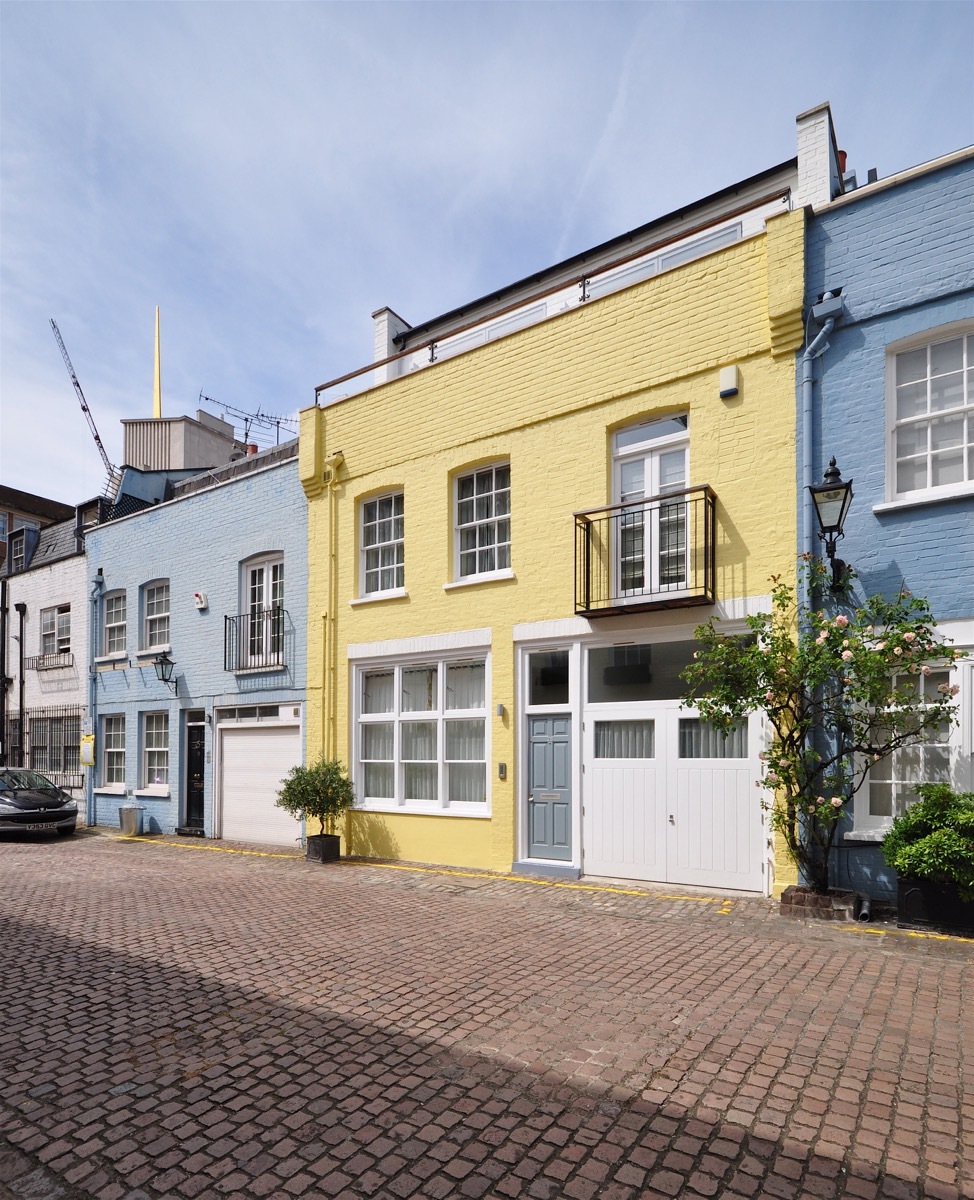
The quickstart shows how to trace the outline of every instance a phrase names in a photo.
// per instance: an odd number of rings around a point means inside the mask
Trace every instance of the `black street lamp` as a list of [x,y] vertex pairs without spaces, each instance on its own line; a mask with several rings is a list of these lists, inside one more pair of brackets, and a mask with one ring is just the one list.
[[168,686],[172,686],[175,695],[177,689],[177,685],[173,680],[173,676],[175,664],[169,655],[168,651],[163,651],[154,662],[155,671],[157,678]]
[[848,565],[835,557],[835,542],[844,535],[843,530],[844,522],[853,498],[852,480],[843,481],[833,455],[821,484],[808,486],[814,506],[819,525],[819,537],[826,542],[826,553],[832,569],[831,589],[835,592],[844,588]]

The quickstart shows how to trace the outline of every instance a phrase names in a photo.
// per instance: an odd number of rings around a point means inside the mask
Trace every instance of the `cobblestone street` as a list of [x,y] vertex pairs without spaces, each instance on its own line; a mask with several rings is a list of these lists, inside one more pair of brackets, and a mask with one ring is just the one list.
[[638,1197],[973,1197],[974,1183],[974,943],[878,927],[785,922],[768,900],[639,889],[554,885],[492,876],[343,863],[321,866],[284,853],[236,853],[213,843],[132,839],[87,832],[66,840],[0,841],[2,1049],[0,1067],[0,1196],[116,1200],[332,1196],[343,1200],[463,1197],[628,1200]]

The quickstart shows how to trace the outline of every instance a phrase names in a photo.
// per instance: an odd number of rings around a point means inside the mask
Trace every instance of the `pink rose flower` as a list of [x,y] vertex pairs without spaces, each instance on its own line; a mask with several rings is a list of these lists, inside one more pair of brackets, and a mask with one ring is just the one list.
[[852,659],[854,654],[849,650],[844,650],[841,657],[844,661],[848,661]]
[[835,624],[841,628],[846,628],[849,622],[848,619],[845,615],[838,615],[835,620]]
[[915,632],[909,631],[904,634],[904,640],[909,643],[911,643],[915,640],[916,636]]
[[842,800],[837,797],[832,797],[831,803],[833,807],[838,808],[842,806]]

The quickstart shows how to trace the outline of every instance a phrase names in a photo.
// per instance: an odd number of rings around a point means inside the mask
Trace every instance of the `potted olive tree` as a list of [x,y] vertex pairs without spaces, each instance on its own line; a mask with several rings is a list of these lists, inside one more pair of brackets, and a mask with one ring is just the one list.
[[298,819],[317,819],[322,830],[317,834],[306,834],[306,857],[311,861],[323,862],[337,859],[340,855],[340,838],[335,832],[336,822],[354,802],[354,789],[343,764],[336,759],[326,759],[323,754],[311,766],[294,766],[283,781],[276,804]]
[[940,927],[974,935],[974,793],[955,792],[947,783],[925,783],[916,788],[919,798],[892,825],[883,842],[883,854],[887,863],[898,872],[898,924]]

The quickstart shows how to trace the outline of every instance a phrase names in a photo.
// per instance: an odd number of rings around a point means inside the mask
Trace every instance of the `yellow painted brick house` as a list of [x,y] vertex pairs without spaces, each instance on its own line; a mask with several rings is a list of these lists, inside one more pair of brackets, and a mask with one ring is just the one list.
[[714,614],[731,631],[766,603],[770,575],[793,576],[795,558],[795,351],[802,338],[804,208],[836,167],[829,112],[825,106],[799,118],[799,157],[422,326],[410,326],[387,308],[376,313],[376,362],[317,391],[318,404],[302,413],[299,469],[309,504],[308,754],[334,753],[350,764],[358,802],[346,825],[346,849],[356,855],[574,877],[583,875],[770,891],[775,862],[757,792],[760,721],[722,740],[680,702],[694,627]]

